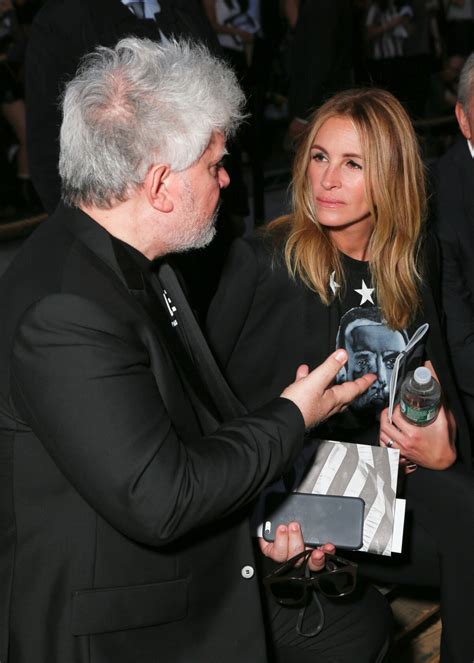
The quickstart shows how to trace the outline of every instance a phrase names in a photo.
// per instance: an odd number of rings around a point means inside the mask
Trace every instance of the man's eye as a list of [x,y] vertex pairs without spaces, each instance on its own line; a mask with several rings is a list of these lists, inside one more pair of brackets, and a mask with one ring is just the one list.
[[220,170],[220,169],[224,167],[224,164],[223,159],[216,164],[212,165],[210,171],[213,177],[217,177]]
[[358,370],[362,370],[368,367],[369,363],[367,359],[361,359],[357,360],[357,368]]

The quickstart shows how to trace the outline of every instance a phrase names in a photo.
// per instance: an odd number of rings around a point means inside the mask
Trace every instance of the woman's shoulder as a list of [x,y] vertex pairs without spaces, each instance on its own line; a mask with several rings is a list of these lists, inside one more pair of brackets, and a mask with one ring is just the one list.
[[285,267],[285,246],[290,230],[290,224],[285,216],[271,223],[255,230],[251,234],[239,239],[234,244],[235,250],[244,253],[252,254],[261,266],[276,266]]

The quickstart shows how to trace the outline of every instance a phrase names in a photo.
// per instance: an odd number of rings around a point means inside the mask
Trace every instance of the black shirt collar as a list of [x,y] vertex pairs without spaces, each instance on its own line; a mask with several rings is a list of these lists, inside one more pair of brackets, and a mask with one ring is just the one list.
[[131,289],[139,290],[144,288],[144,279],[151,269],[153,262],[132,246],[115,237],[110,236],[113,248],[117,262],[128,286]]

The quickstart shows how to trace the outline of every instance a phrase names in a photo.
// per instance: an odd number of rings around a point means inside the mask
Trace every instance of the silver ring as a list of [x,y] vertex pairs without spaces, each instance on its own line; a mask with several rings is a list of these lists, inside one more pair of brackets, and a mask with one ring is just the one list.
[[394,441],[390,439],[389,438],[386,444],[386,445],[388,448],[392,448],[394,443]]

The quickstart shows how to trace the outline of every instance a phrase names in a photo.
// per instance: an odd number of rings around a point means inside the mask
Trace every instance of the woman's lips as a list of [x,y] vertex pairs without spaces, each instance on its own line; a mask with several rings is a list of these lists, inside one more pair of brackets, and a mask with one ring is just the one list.
[[344,201],[339,200],[335,200],[317,197],[316,200],[317,204],[323,207],[334,208],[339,207],[345,204]]

